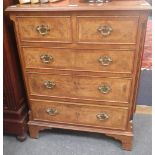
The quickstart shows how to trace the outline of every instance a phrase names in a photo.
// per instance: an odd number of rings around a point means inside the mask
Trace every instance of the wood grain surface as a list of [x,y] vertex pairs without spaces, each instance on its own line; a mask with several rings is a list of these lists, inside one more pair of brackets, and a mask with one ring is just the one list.
[[[37,138],[40,130],[53,127],[77,130],[96,132],[104,133],[121,141],[123,149],[131,150],[133,134],[132,131],[132,122],[135,109],[136,96],[138,89],[138,84],[140,73],[140,69],[143,51],[147,19],[151,6],[146,2],[142,0],[136,1],[115,1],[109,3],[105,3],[100,5],[96,4],[83,3],[78,1],[65,1],[43,5],[38,4],[34,5],[18,5],[10,7],[6,10],[10,12],[10,18],[14,21],[20,59],[29,99],[29,129],[31,138]],[[48,26],[51,30],[45,35],[39,35],[35,28],[39,26]],[[104,122],[96,120],[96,114],[104,112],[110,117]],[[106,67],[98,60],[105,56],[109,57],[112,61]],[[42,54],[53,59],[49,63],[44,63],[41,58]],[[51,116],[52,108],[61,113]]]
[[[53,96],[62,97],[86,99],[96,99],[104,101],[112,101],[110,102],[117,101],[127,103],[129,102],[130,89],[131,85],[131,81],[130,79],[110,78],[102,78],[86,76],[78,76],[66,75],[36,74],[30,74],[30,72],[28,78],[29,94],[32,95],[39,95],[51,97]],[[106,85],[110,87],[110,92],[106,94],[104,94],[99,91],[99,87],[103,85]],[[51,89],[46,88],[45,83],[45,81],[50,81],[55,83],[55,87]]]
[[[25,17],[19,17],[17,18],[20,37],[21,41],[32,41],[30,40],[37,41],[47,41],[51,42],[54,41],[70,42],[71,40],[71,26],[70,17],[61,16],[53,17],[55,16],[48,17],[50,16],[32,17],[27,17],[23,16]],[[46,35],[42,35],[37,31],[37,27],[42,25],[44,26],[48,26],[49,30]]]
[[[124,17],[120,16],[115,17],[97,16],[78,16],[77,19],[78,42],[86,42],[97,43],[97,42],[105,44],[122,44],[126,43],[131,44],[135,44],[136,40],[138,24],[138,17]],[[112,29],[111,33],[109,35],[105,36],[104,36],[99,32],[96,30],[101,26],[110,26]]]
[[[30,100],[32,111],[33,119],[36,120],[55,122],[74,124],[80,124],[86,126],[94,126],[102,128],[119,129],[123,130],[126,129],[128,110],[129,109],[125,107],[119,108],[120,107],[100,106],[91,106],[78,104],[66,103],[62,102],[58,102],[35,100]],[[109,118],[105,120],[101,120],[97,119],[96,115],[101,113],[105,113],[108,117]],[[48,108],[55,109],[58,111],[57,114],[53,115],[49,115],[46,111]],[[116,116],[117,114],[117,118]]]
[[[126,50],[122,51],[102,50],[77,50],[53,48],[37,48],[32,47],[34,48],[24,48],[22,49],[23,53],[23,57],[25,64],[25,68],[28,69],[38,68],[47,69],[75,70],[82,71],[98,71],[102,72],[123,73],[127,73],[132,74],[133,69],[134,57],[134,53],[135,52]],[[101,57],[105,57],[105,56],[109,57],[113,60],[112,61],[109,65],[102,65],[102,63],[98,61]],[[48,57],[52,57],[53,61],[48,62],[50,63],[45,63],[41,60],[41,56],[43,56],[44,55],[48,55]]]

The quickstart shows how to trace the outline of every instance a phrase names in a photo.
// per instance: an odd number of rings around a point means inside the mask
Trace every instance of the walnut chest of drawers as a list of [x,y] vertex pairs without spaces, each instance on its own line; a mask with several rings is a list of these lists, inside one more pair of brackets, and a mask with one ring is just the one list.
[[98,3],[94,4],[64,1],[56,3],[50,3],[42,5],[38,4],[32,5],[24,5],[10,6],[7,10],[10,14],[11,19],[13,20],[21,64],[29,102],[29,130],[31,138],[37,138],[39,131],[48,128],[60,128],[85,131],[102,133],[120,140],[124,149],[130,150],[133,136],[132,127],[132,121],[135,108],[135,104],[143,50],[147,20],[150,7],[148,3],[144,1],[118,1],[116,0],[108,3]]

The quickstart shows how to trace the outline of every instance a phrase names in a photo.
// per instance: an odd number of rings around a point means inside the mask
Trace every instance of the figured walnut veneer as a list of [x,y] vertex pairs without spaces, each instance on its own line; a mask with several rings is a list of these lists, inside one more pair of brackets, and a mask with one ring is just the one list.
[[62,2],[41,5],[18,5],[7,8],[14,23],[20,59],[28,95],[29,99],[29,130],[31,138],[37,138],[40,130],[52,128],[60,128],[85,131],[103,133],[121,141],[124,150],[131,150],[133,134],[132,127],[132,121],[135,108],[135,103],[138,85],[145,35],[147,19],[149,13],[150,7],[148,3],[144,1],[113,1],[109,3],[97,5],[89,5],[89,3],[81,3],[77,1],[67,1]]

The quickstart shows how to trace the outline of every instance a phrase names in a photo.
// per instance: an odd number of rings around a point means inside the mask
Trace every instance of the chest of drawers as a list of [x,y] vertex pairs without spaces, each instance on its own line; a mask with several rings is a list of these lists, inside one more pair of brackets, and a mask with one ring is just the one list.
[[144,1],[113,1],[109,3],[99,4],[94,4],[75,2],[66,0],[58,3],[51,3],[42,5],[38,4],[32,5],[24,5],[10,6],[7,10],[10,14],[11,19],[13,20],[21,64],[26,88],[29,101],[29,130],[31,138],[37,138],[40,130],[51,128],[60,128],[85,131],[102,133],[120,140],[124,149],[131,150],[133,136],[132,127],[132,121],[135,108],[135,102],[137,91],[145,34],[147,19],[150,8],[149,4]]

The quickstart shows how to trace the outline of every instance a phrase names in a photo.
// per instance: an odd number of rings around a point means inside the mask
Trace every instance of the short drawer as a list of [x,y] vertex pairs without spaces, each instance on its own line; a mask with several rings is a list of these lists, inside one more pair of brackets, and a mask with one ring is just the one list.
[[69,98],[89,100],[96,100],[113,102],[120,101],[118,102],[128,103],[129,99],[131,83],[131,79],[125,78],[107,78],[99,77],[79,76],[66,75],[38,74],[31,74],[29,73],[28,79],[28,83],[30,94],[31,95],[35,95],[51,97]]
[[23,48],[23,50],[22,50],[26,68],[52,68],[68,70],[72,69],[80,71],[104,72],[121,73],[127,73],[131,74],[132,73],[134,57],[134,53],[135,52],[126,50],[122,51],[104,50],[73,50],[67,49],[47,48]]
[[93,43],[112,44],[135,44],[136,42],[137,31],[138,25],[138,17],[122,16],[85,16],[87,17],[78,16],[77,19],[77,32],[78,30],[77,38],[78,42]]
[[104,128],[116,129],[120,129],[124,130],[126,128],[128,113],[128,108],[126,107],[121,107],[101,106],[90,106],[82,104],[69,103],[48,101],[35,100],[31,100],[30,102],[32,113],[33,119],[36,120],[46,121],[50,122],[61,123],[66,123],[80,125],[90,126]]
[[18,27],[20,39],[22,41],[27,41],[31,42],[38,41],[44,42],[42,41],[55,42],[71,42],[71,20],[69,16],[48,16],[30,16],[26,17],[22,16],[24,17],[18,17],[17,19],[18,23]]

